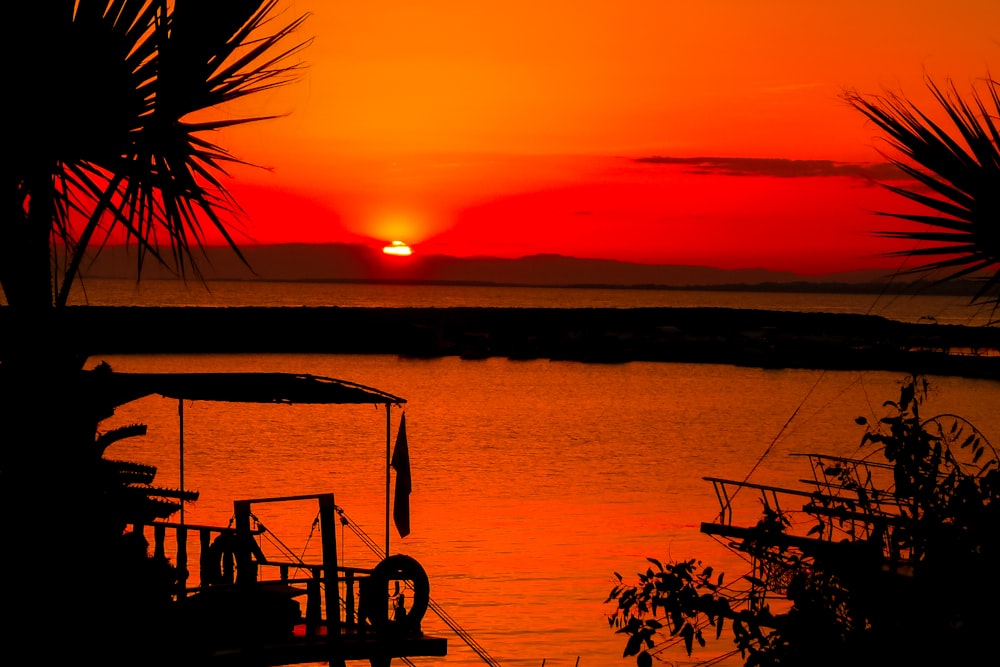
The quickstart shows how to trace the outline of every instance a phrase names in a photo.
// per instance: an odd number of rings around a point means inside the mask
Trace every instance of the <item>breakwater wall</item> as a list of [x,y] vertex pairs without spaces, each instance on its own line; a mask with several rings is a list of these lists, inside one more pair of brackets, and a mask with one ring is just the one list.
[[[879,316],[717,308],[594,308],[570,309],[502,308],[196,307],[108,307],[80,306],[64,309],[57,326],[93,355],[147,353],[296,353],[391,354],[410,357],[460,356],[469,360],[497,356],[515,359],[544,359],[602,363],[637,361],[714,363],[771,367],[859,370],[891,370],[1000,379],[1000,328],[897,322]],[[6,327],[10,313],[0,307],[0,327]]]

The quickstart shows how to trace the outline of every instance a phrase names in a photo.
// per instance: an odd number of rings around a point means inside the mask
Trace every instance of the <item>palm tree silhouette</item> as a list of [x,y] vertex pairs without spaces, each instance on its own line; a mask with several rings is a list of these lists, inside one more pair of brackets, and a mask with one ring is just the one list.
[[884,185],[891,191],[920,205],[928,211],[922,214],[877,212],[881,215],[921,224],[920,229],[878,231],[884,237],[916,241],[914,247],[889,254],[916,258],[922,263],[904,273],[939,277],[935,283],[969,277],[983,278],[973,301],[993,302],[994,312],[1000,304],[1000,124],[1000,83],[986,76],[980,88],[973,88],[966,102],[950,80],[943,88],[928,79],[926,84],[948,123],[943,125],[901,95],[890,93],[879,96],[865,96],[853,90],[845,94],[846,101],[878,127],[895,155],[888,160],[917,182],[912,186]]
[[[105,483],[110,474],[95,451],[98,424],[116,406],[85,380],[83,366],[91,350],[80,349],[59,319],[88,254],[121,237],[135,246],[137,278],[149,257],[171,268],[180,277],[199,274],[195,255],[212,227],[240,254],[231,232],[240,219],[240,210],[221,182],[228,166],[243,162],[209,139],[211,131],[272,117],[233,117],[222,112],[228,103],[293,81],[301,66],[296,57],[308,42],[289,41],[306,16],[278,23],[277,0],[61,0],[50,2],[18,2],[6,8],[3,45],[9,70],[6,124],[8,132],[0,222],[0,285],[7,302],[7,325],[0,335],[0,504],[7,512],[0,568],[8,577],[2,604],[6,625],[2,643],[11,660],[33,647],[47,652],[36,657],[49,663],[90,658],[108,664],[169,664],[168,644],[141,656],[130,653],[155,634],[134,610],[118,608],[102,586],[102,568],[117,535],[107,529],[118,509]],[[63,638],[53,643],[48,619],[56,619]],[[41,577],[13,576],[22,571]]]
[[128,0],[84,0],[78,3],[17,3],[11,23],[19,30],[13,87],[18,94],[9,123],[14,139],[7,161],[14,173],[14,187],[6,191],[8,220],[0,270],[0,283],[12,309],[35,309],[64,306],[87,251],[121,231],[135,246],[139,273],[148,254],[183,274],[197,268],[192,250],[202,246],[204,224],[216,228],[239,255],[226,221],[240,210],[219,179],[228,164],[241,161],[205,137],[214,130],[265,119],[261,117],[234,118],[211,112],[233,101],[290,82],[301,65],[290,62],[306,43],[285,44],[305,16],[269,32],[277,1],[179,2]]

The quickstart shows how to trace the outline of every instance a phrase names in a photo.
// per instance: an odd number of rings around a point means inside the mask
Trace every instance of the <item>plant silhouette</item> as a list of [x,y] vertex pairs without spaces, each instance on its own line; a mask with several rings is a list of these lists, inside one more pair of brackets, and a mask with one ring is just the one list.
[[920,229],[878,231],[883,236],[917,242],[911,247],[891,254],[919,259],[919,265],[904,272],[908,274],[943,275],[937,282],[972,276],[982,278],[982,284],[975,298],[1000,306],[1000,124],[1000,83],[987,75],[980,89],[973,89],[967,102],[950,80],[943,88],[928,79],[927,85],[948,124],[942,125],[934,120],[929,110],[922,110],[901,95],[890,93],[880,96],[867,96],[852,90],[844,95],[848,103],[876,125],[883,133],[892,155],[888,160],[916,182],[910,186],[884,185],[891,191],[918,204],[925,211],[920,213],[882,212],[878,214],[920,224]]
[[123,522],[149,512],[168,516],[187,496],[150,486],[150,468],[104,458],[103,448],[121,434],[99,434],[99,423],[115,412],[115,398],[102,392],[98,375],[107,369],[83,370],[92,349],[83,349],[61,319],[73,284],[80,279],[86,257],[111,241],[125,240],[135,251],[137,280],[149,258],[170,268],[181,278],[200,275],[196,258],[209,226],[219,232],[239,256],[232,230],[241,223],[239,207],[223,186],[227,166],[243,162],[210,140],[211,131],[268,118],[223,114],[229,103],[293,81],[302,66],[297,57],[307,42],[289,41],[306,16],[278,24],[275,0],[236,0],[226,3],[154,0],[73,0],[12,5],[6,19],[5,62],[12,64],[8,116],[7,182],[0,249],[0,280],[10,316],[0,344],[0,412],[6,432],[0,456],[0,499],[8,512],[2,570],[10,576],[28,570],[34,577],[11,576],[3,598],[5,625],[2,645],[8,662],[23,659],[24,650],[45,650],[37,659],[48,662],[95,661],[106,664],[171,663],[171,642],[150,651],[148,640],[167,636],[168,624],[146,623],[114,595],[126,589],[107,585]]
[[865,428],[859,459],[810,455],[816,477],[815,492],[788,496],[804,503],[795,513],[766,504],[758,524],[744,528],[722,524],[717,533],[733,537],[732,548],[750,559],[753,571],[730,584],[696,559],[664,564],[654,558],[633,584],[620,577],[606,601],[616,607],[609,617],[611,628],[627,637],[624,656],[636,656],[639,667],[651,664],[652,656],[681,641],[688,654],[730,628],[735,648],[748,667],[790,665],[967,664],[990,652],[1000,612],[990,602],[1000,591],[995,573],[1000,564],[1000,540],[995,529],[1000,521],[1000,469],[996,452],[974,426],[954,415],[920,416],[928,381],[912,376],[903,384],[898,401],[887,401],[888,414],[875,426],[858,419]]

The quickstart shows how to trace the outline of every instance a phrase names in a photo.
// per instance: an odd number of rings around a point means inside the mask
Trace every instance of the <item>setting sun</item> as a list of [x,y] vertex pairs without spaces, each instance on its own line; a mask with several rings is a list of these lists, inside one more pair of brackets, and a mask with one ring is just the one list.
[[315,38],[305,53],[300,82],[269,92],[263,108],[248,107],[247,115],[280,115],[269,123],[225,130],[234,154],[269,168],[241,171],[237,187],[257,242],[359,243],[406,258],[405,246],[388,246],[387,238],[419,243],[416,255],[468,256],[484,252],[509,259],[542,253],[652,264],[755,266],[810,275],[867,268],[893,268],[898,241],[869,234],[882,224],[869,212],[890,209],[897,201],[889,191],[869,186],[890,174],[878,149],[877,131],[841,99],[846,89],[868,94],[899,90],[922,107],[936,108],[923,79],[966,81],[983,76],[997,53],[998,2],[916,3],[846,1],[832,14],[817,3],[670,3],[636,0],[619,3],[526,2],[492,3],[339,3],[299,0],[280,5],[310,14],[300,35]]
[[398,240],[393,240],[390,245],[384,246],[382,250],[384,254],[396,256],[408,256],[412,255],[412,249],[405,243]]

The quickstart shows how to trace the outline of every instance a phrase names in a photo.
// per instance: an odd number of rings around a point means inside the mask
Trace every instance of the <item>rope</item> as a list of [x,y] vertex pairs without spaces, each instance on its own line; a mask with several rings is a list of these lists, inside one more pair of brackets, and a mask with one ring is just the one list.
[[788,428],[791,423],[796,417],[809,398],[826,375],[826,370],[823,370],[815,382],[775,436],[762,454],[754,464],[738,486],[728,499],[727,506],[723,509],[730,509],[732,501],[750,478],[763,461],[769,454],[781,436]]
[[[429,599],[428,604],[429,608],[490,667],[501,667],[500,663],[488,654],[486,650],[437,603],[433,599]],[[336,511],[341,519],[341,525],[349,527],[356,536],[379,558],[385,558],[384,550],[365,532],[346,516],[343,508],[336,506]],[[276,536],[261,522],[257,516],[252,513],[249,515],[261,530],[261,539],[266,539],[278,548],[284,555],[300,565],[304,565],[302,558],[294,553],[281,539]],[[311,540],[319,520],[318,514],[313,522],[306,544]],[[401,661],[410,666],[415,667],[414,663],[405,657],[400,657]],[[228,523],[232,527],[233,517]],[[345,605],[342,599],[340,605]]]
[[278,548],[282,555],[297,564],[295,572],[299,572],[305,564],[303,558],[319,522],[319,516],[318,512],[314,519],[308,536],[300,554],[295,553],[276,535],[265,526],[255,514],[251,513],[250,517],[261,530],[260,537],[261,540],[266,539],[271,544]]
[[[453,618],[433,599],[429,599],[429,608],[461,639],[490,667],[501,667],[500,663],[495,659]],[[342,520],[343,525],[347,525],[352,531],[378,558],[385,558],[384,551],[375,540],[348,518],[342,508],[337,505],[336,510]]]
[[279,538],[275,535],[252,513],[250,516],[261,530],[261,539],[265,538],[271,543],[278,547],[281,552],[287,557],[293,560],[299,564],[304,564],[301,558],[297,555]]

